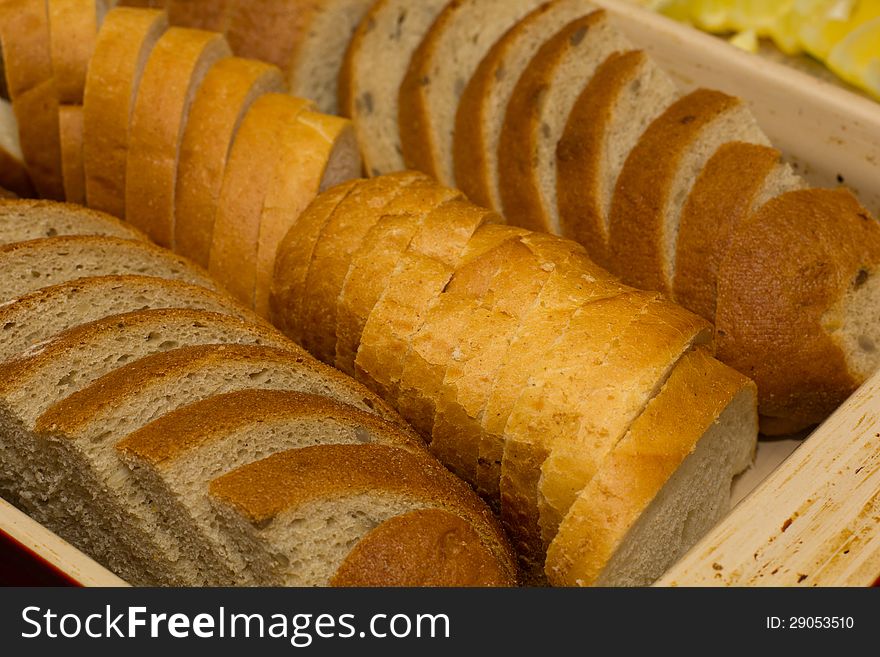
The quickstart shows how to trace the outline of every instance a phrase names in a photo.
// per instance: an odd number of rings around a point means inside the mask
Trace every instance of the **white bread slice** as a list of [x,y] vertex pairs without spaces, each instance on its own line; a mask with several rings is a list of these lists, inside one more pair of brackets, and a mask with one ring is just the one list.
[[337,587],[468,587],[509,586],[513,583],[488,550],[472,527],[458,516],[441,509],[419,509],[384,521],[358,541],[331,578],[330,585]]
[[163,11],[116,8],[107,14],[101,28],[87,74],[84,95],[84,138],[83,149],[86,180],[86,197],[90,207],[124,218],[126,185],[126,162],[129,139],[129,126],[142,73],[152,49],[167,27],[167,20]]
[[233,471],[211,483],[210,492],[221,525],[238,552],[248,558],[253,572],[261,582],[278,582],[285,585],[315,585],[327,583],[352,545],[385,520],[414,510],[440,508],[460,517],[472,527],[503,570],[507,584],[516,581],[505,542],[489,511],[464,484],[427,456],[384,445],[364,444],[360,445],[324,445],[283,452]]
[[7,199],[0,202],[0,245],[37,239],[67,235],[101,235],[123,239],[145,241],[146,237],[136,229],[112,216],[80,206],[44,200]]
[[87,71],[95,46],[98,31],[106,9],[105,0],[47,0],[51,58],[60,104],[82,105]]
[[266,192],[274,175],[275,163],[280,153],[280,137],[286,128],[302,112],[312,109],[312,102],[283,94],[265,94],[255,101],[245,115],[233,142],[224,173],[214,224],[208,270],[235,296],[244,303],[253,306],[256,277],[256,264],[259,241],[260,217]]
[[[165,414],[114,444],[113,436],[103,444],[99,453],[86,441],[78,441],[98,470],[111,473],[119,455],[135,474],[113,488],[118,496],[117,508],[101,511],[118,517],[122,524],[137,524],[148,537],[161,523],[170,528],[181,549],[197,567],[198,573],[191,578],[212,585],[252,585],[260,582],[251,573],[247,557],[230,548],[214,520],[207,487],[212,480],[237,468],[282,451],[318,445],[337,444],[350,445],[375,443],[421,451],[418,442],[395,426],[348,406],[323,397],[287,390],[245,389],[207,398]],[[154,515],[151,506],[160,512]]]
[[442,9],[448,4],[448,0],[425,0],[415,3],[404,0],[377,0],[362,19],[349,44],[339,77],[339,112],[352,119],[364,161],[364,168],[368,175],[375,176],[405,169],[398,125],[398,92],[413,53]]
[[456,182],[473,202],[501,211],[502,207],[498,177],[498,147],[506,109],[517,83],[527,66],[549,35],[555,34],[571,21],[596,9],[595,5],[585,0],[551,0],[531,12],[507,31],[492,47],[480,63],[462,95],[457,109],[453,150]]
[[548,551],[546,573],[552,585],[643,586],[652,583],[728,511],[732,478],[749,466],[756,446],[757,422],[755,385],[699,349],[683,357],[662,389],[607,458],[594,479],[577,498]]
[[722,144],[733,141],[770,145],[742,100],[711,90],[699,89],[677,101],[652,122],[628,156],[617,181],[610,214],[610,267],[626,281],[641,288],[669,292],[674,279],[675,253],[681,211],[694,181],[709,159]]
[[22,197],[30,197],[36,195],[23,158],[17,120],[11,104],[6,100],[0,97],[0,186]]
[[30,90],[53,76],[53,71],[48,30],[48,11],[47,2],[40,0],[12,0],[0,4],[0,40],[6,86],[7,98],[12,99]]
[[76,235],[48,238],[0,246],[0,269],[5,273],[0,288],[0,303],[17,298],[41,288],[85,277],[124,274],[150,275],[183,281],[216,290],[216,284],[204,271],[183,258],[146,242],[99,236]]
[[296,121],[289,124],[280,136],[280,152],[273,178],[264,198],[260,221],[256,260],[256,275],[254,295],[254,307],[259,316],[268,317],[270,291],[278,247],[288,232],[296,229],[299,218],[312,200],[322,191],[360,176],[361,162],[356,140],[350,121],[333,116],[306,111],[299,114]]
[[60,105],[58,114],[60,141],[62,174],[65,200],[70,203],[85,204],[85,176],[83,158],[83,111],[81,105]]
[[126,160],[125,219],[144,231],[159,246],[171,247],[173,241],[176,180],[179,151],[191,104],[201,83],[213,64],[230,55],[231,51],[224,37],[216,33],[172,27],[157,41],[145,65],[138,87],[130,122],[128,148]]
[[399,127],[405,164],[430,174],[446,185],[454,185],[453,142],[457,107],[464,90],[479,64],[495,42],[513,25],[540,4],[540,0],[452,0],[439,15],[413,55],[399,91]]
[[556,148],[556,192],[560,234],[578,241],[585,245],[596,262],[607,266],[608,256],[609,213],[616,182],[627,157],[648,125],[675,100],[678,93],[673,83],[642,51],[626,51],[612,54],[602,63],[576,100]]
[[718,351],[719,359],[754,379],[758,386],[762,433],[791,433],[821,422],[880,366],[880,338],[874,313],[880,257],[880,225],[848,190],[811,190],[791,191],[771,200],[737,226],[718,271],[717,306]]
[[350,265],[337,301],[336,324],[335,330],[337,339],[335,365],[343,371],[352,373],[363,330],[369,316],[386,287],[401,256],[407,249],[429,214],[436,208],[451,200],[463,198],[460,192],[440,186],[428,179],[417,181],[404,189],[400,195],[384,206],[382,216],[365,234],[360,245],[352,256]]
[[29,175],[38,194],[43,198],[58,200],[64,200],[58,109],[57,92],[54,78],[49,78],[42,83],[13,99],[12,106],[18,122],[20,144]]
[[[174,250],[187,256],[203,267],[207,267],[217,206],[231,145],[243,118],[254,101],[265,93],[276,93],[284,90],[282,72],[277,67],[257,61],[233,57],[222,59],[213,66],[205,77],[192,103],[180,146],[175,194]],[[189,3],[176,3],[185,6]]]
[[507,105],[498,146],[498,170],[500,194],[506,218],[512,223],[533,229],[560,233],[557,199],[556,147],[584,83],[592,78],[597,68],[615,51],[629,50],[630,44],[611,23],[604,11],[597,11],[569,23],[541,46],[519,79]]
[[0,361],[8,360],[39,343],[65,330],[113,315],[147,309],[184,307],[226,314],[243,319],[253,319],[253,314],[227,296],[184,282],[140,275],[118,275],[83,278],[43,288],[0,306],[0,325],[3,329],[0,345]]

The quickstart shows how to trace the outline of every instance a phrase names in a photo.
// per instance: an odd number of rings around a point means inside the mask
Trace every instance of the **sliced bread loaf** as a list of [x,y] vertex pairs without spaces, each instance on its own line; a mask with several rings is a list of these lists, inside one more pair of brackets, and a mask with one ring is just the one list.
[[63,104],[82,105],[87,71],[95,46],[98,30],[103,19],[106,8],[105,0],[47,0],[51,57],[57,88],[59,102]]
[[661,390],[606,459],[590,484],[582,491],[566,517],[548,551],[546,571],[550,583],[563,585],[642,586],[651,584],[725,514],[729,506],[731,480],[749,465],[754,454],[757,426],[755,385],[698,349],[682,358]]
[[339,111],[353,120],[367,175],[374,176],[405,169],[398,125],[398,92],[413,53],[448,0],[425,0],[415,3],[404,0],[377,0],[361,21],[349,45],[339,76]]
[[453,140],[458,102],[479,64],[495,42],[513,25],[540,4],[540,0],[453,0],[441,12],[414,53],[399,91],[399,127],[404,160],[407,166],[427,172],[446,185],[454,185]]
[[60,135],[61,163],[65,200],[70,203],[85,204],[85,178],[83,158],[83,111],[81,105],[60,105],[58,118]]
[[6,100],[0,97],[0,186],[19,196],[26,197],[34,196],[35,192],[23,158],[17,120],[11,104]]
[[180,146],[192,102],[201,83],[213,64],[232,53],[225,38],[217,33],[172,27],[157,41],[145,65],[138,87],[130,122],[128,148],[126,160],[125,219],[142,230],[161,246],[171,247],[173,241],[174,227],[175,193]]
[[456,183],[472,201],[498,211],[502,209],[498,177],[498,148],[505,112],[516,85],[527,66],[549,35],[555,34],[571,21],[594,10],[596,6],[585,0],[551,0],[535,9],[512,27],[495,43],[480,63],[461,97],[456,115],[453,151]]
[[126,185],[126,163],[129,139],[129,126],[141,77],[151,51],[167,27],[166,15],[161,11],[118,8],[108,13],[101,27],[87,74],[83,101],[84,123],[84,138],[83,149],[86,180],[86,197],[90,207],[124,218]]
[[146,275],[179,280],[215,290],[216,285],[205,272],[185,259],[146,242],[99,236],[87,236],[75,235],[34,240],[6,245],[0,248],[0,269],[5,273],[0,289],[0,302],[12,300],[41,288],[87,277],[126,274]]
[[[255,100],[266,93],[284,91],[282,72],[276,67],[256,61],[239,58],[224,58],[215,64],[207,73],[193,100],[180,145],[175,193],[174,249],[190,258],[203,267],[207,268],[218,201],[231,145],[243,118]],[[189,3],[176,3],[185,6]]]
[[164,0],[162,3],[165,7],[172,24],[193,28],[219,32],[223,32],[228,28],[229,16],[232,6],[239,3],[234,0]]
[[12,106],[18,122],[20,144],[29,175],[39,196],[43,198],[58,200],[64,200],[63,178],[61,164],[60,132],[58,118],[59,107],[55,79],[50,78],[13,99]]
[[44,200],[26,200],[11,199],[0,201],[0,244],[8,244],[43,238],[71,235],[100,235],[122,239],[145,241],[146,237],[136,229],[110,215],[79,206]]

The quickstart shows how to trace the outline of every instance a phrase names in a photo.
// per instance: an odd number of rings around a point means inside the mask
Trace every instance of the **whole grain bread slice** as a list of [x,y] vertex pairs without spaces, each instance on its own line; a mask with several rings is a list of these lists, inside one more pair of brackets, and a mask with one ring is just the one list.
[[5,199],[0,202],[0,244],[4,245],[38,239],[69,235],[98,235],[122,239],[145,241],[146,237],[140,231],[108,214],[92,210],[81,206],[46,200]]
[[[237,468],[282,451],[318,445],[339,444],[349,445],[379,443],[410,450],[422,450],[412,437],[395,426],[348,406],[323,397],[287,390],[246,389],[204,399],[165,414],[124,438],[113,447],[113,441],[107,441],[101,455],[93,453],[90,460],[115,462],[118,454],[136,475],[116,488],[119,496],[117,513],[139,525],[148,536],[161,521],[170,526],[181,548],[198,566],[198,574],[192,578],[216,585],[257,584],[245,556],[231,549],[213,519],[207,485],[214,479]],[[140,487],[148,493],[141,503],[132,493]],[[149,503],[159,508],[158,516],[150,513]]]
[[749,466],[755,450],[757,429],[756,392],[753,383],[698,349],[683,357],[663,387],[604,462],[591,483],[579,494],[548,551],[546,569],[549,581],[555,585],[642,586],[651,584],[728,511],[732,478]]
[[513,25],[540,4],[540,0],[453,0],[441,12],[414,53],[399,91],[399,127],[404,160],[407,166],[427,172],[446,185],[454,185],[453,143],[457,107],[464,90],[479,64],[495,42]]
[[315,585],[328,582],[354,543],[387,519],[420,509],[441,508],[467,521],[505,574],[508,582],[515,582],[515,572],[506,543],[490,512],[466,486],[431,458],[387,445],[365,444],[361,445],[324,445],[283,452],[233,471],[211,483],[210,491],[218,518],[237,550],[250,557],[253,570],[262,582],[274,581],[289,585],[298,583]]

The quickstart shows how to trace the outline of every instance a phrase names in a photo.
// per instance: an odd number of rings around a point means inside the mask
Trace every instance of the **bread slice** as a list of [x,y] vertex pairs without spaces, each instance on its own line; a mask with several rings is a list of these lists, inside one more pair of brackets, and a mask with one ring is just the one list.
[[0,244],[8,244],[44,238],[68,235],[100,235],[122,239],[145,241],[146,237],[136,229],[110,215],[75,205],[43,200],[10,199],[0,201]]
[[106,9],[104,0],[47,0],[51,59],[57,86],[59,103],[78,106],[82,104],[88,65],[94,51],[99,27]]
[[13,99],[12,106],[18,122],[20,144],[29,175],[38,194],[45,199],[64,200],[61,164],[60,131],[59,133],[57,91],[54,78],[50,78]]
[[399,127],[404,158],[406,166],[427,172],[447,186],[455,183],[452,151],[457,106],[467,84],[490,48],[509,28],[540,4],[540,0],[453,0],[441,12],[413,55],[399,91]]
[[[180,145],[175,193],[174,230],[173,248],[204,267],[208,265],[214,222],[226,164],[234,137],[245,115],[255,100],[266,93],[276,93],[284,90],[282,72],[277,67],[257,61],[232,57],[219,60],[207,73],[193,100]],[[190,3],[176,3],[186,7]]]
[[7,100],[0,98],[0,186],[12,192],[18,196],[27,197],[35,196],[35,192],[23,158],[18,128],[18,123],[11,105]]
[[172,26],[156,43],[143,70],[131,118],[126,166],[125,217],[161,246],[171,247],[173,241],[176,179],[179,151],[191,104],[201,83],[213,64],[230,55],[231,51],[224,37],[215,33]]
[[539,6],[508,30],[492,47],[481,62],[465,88],[457,109],[453,149],[456,184],[476,203],[501,211],[502,207],[498,176],[498,149],[505,112],[516,85],[527,66],[549,35],[555,34],[571,21],[595,10],[595,5],[585,0],[552,0]]
[[87,74],[83,105],[84,119],[84,138],[83,149],[86,180],[86,195],[89,206],[121,218],[125,216],[126,164],[129,140],[129,125],[141,77],[151,51],[168,26],[164,11],[117,8],[108,13],[101,27]]
[[328,582],[352,546],[376,526],[392,517],[427,508],[440,508],[458,516],[470,524],[501,567],[509,582],[516,581],[505,541],[487,509],[465,485],[434,461],[416,453],[385,445],[365,444],[361,445],[324,445],[283,452],[233,471],[211,483],[210,492],[218,518],[232,545],[249,559],[252,570],[260,582],[278,582],[285,585],[316,585]]
[[86,277],[125,274],[149,275],[183,281],[211,289],[216,289],[216,285],[205,272],[185,259],[145,242],[108,237],[75,235],[49,238],[0,246],[0,269],[5,273],[0,287],[0,302],[13,300],[38,289]]
[[295,122],[288,125],[281,136],[281,147],[273,179],[266,193],[261,214],[257,249],[254,305],[258,315],[267,317],[270,291],[278,247],[289,230],[295,230],[300,216],[318,193],[336,185],[360,176],[361,162],[352,126],[348,120],[313,112],[302,112]]
[[450,0],[425,0],[415,3],[404,0],[377,0],[362,19],[349,44],[339,76],[339,111],[353,120],[367,175],[375,176],[405,169],[398,125],[398,92],[413,53],[436,18]]
[[456,199],[440,206],[428,214],[394,269],[382,294],[375,304],[364,326],[355,362],[355,377],[386,399],[397,400],[408,351],[413,337],[422,324],[431,304],[439,296],[460,263],[464,251],[476,231],[483,225],[499,222],[500,217],[463,199]]
[[61,162],[65,201],[85,205],[85,177],[83,159],[83,116],[82,105],[60,105],[58,114],[61,152]]
[[243,319],[253,319],[253,314],[228,297],[192,284],[162,278],[134,275],[83,278],[43,288],[0,306],[0,326],[4,327],[0,346],[0,362],[14,358],[31,347],[65,330],[113,315],[154,308],[184,307],[226,314]]
[[314,243],[304,289],[305,294],[302,301],[302,344],[319,359],[329,363],[334,362],[336,342],[335,330],[337,301],[351,263],[351,259],[368,230],[379,220],[387,204],[399,196],[407,186],[426,179],[425,175],[415,172],[403,172],[367,181],[353,189],[328,217]]
[[314,248],[323,227],[338,207],[352,191],[362,184],[362,180],[352,180],[337,186],[317,196],[299,218],[296,231],[289,231],[280,244],[276,254],[276,260],[269,303],[271,321],[297,343],[301,343],[305,327],[300,320],[305,299],[305,286]]
[[641,50],[613,53],[598,68],[575,102],[556,148],[556,193],[560,234],[578,241],[586,246],[596,262],[607,266],[608,258],[609,213],[616,182],[627,157],[648,125],[675,100],[678,93],[672,81]]
[[847,190],[811,190],[790,191],[770,201],[735,228],[727,253],[719,266],[716,316],[719,359],[755,380],[758,386],[762,431],[789,433],[820,422],[841,403],[877,368],[880,339],[873,313],[880,248],[880,226]]
[[717,91],[698,89],[674,103],[649,126],[627,158],[617,181],[610,214],[610,267],[626,281],[638,287],[669,292],[674,279],[675,253],[681,211],[696,177],[716,150],[725,142],[740,141],[763,145],[770,145],[742,100]]
[[13,99],[37,86],[53,76],[53,71],[48,30],[48,10],[47,3],[40,0],[16,0],[3,3],[0,7],[0,40],[6,86],[7,98]]
[[441,509],[434,508],[417,510],[385,520],[359,540],[330,579],[330,585],[338,587],[465,587],[510,586],[514,583],[500,566],[469,524],[458,516]]
[[352,256],[350,266],[337,301],[336,324],[336,367],[346,372],[354,373],[354,364],[364,327],[370,314],[388,283],[401,256],[405,252],[427,217],[434,209],[451,200],[464,198],[459,191],[439,186],[428,178],[407,186],[400,195],[384,206],[382,216],[365,234],[361,244]]
[[302,112],[312,109],[312,102],[283,94],[266,94],[256,100],[246,114],[233,142],[225,170],[215,217],[209,261],[209,271],[235,296],[244,303],[253,305],[255,284],[260,220],[264,199],[274,173],[275,163],[280,153],[280,138],[286,128]]
[[560,225],[557,204],[556,148],[585,80],[589,82],[597,69],[613,52],[630,49],[630,43],[611,24],[604,11],[597,11],[569,23],[540,47],[518,81],[507,106],[498,146],[498,170],[500,194],[505,216],[510,222],[536,230],[560,233]]
[[[228,546],[213,517],[208,492],[208,482],[237,468],[286,450],[329,444],[351,445],[377,443],[409,450],[422,450],[407,434],[377,418],[323,397],[286,390],[264,390],[246,389],[208,398],[167,413],[120,440],[113,450],[115,435],[103,443],[99,452],[86,440],[77,441],[104,480],[113,469],[119,454],[136,476],[113,486],[118,497],[114,508],[109,503],[102,514],[118,517],[123,526],[134,524],[148,537],[162,524],[170,528],[182,551],[189,556],[199,571],[191,578],[215,585],[253,585],[259,581],[252,575],[247,558]],[[139,500],[138,490],[143,490],[147,495]],[[154,515],[152,506],[158,507],[159,513]]]
[[549,581],[555,585],[644,586],[652,583],[728,511],[732,478],[750,465],[756,444],[757,422],[755,385],[698,349],[682,358],[661,390],[605,461],[593,480],[578,497],[548,551],[546,570]]
[[673,292],[676,301],[711,321],[714,320],[718,263],[726,252],[731,234],[737,224],[759,207],[757,198],[767,186],[773,173],[784,167],[779,161],[781,154],[773,148],[741,142],[731,142],[721,146],[708,161],[696,180],[682,209],[678,234]]
[[228,28],[229,18],[232,6],[236,4],[235,0],[165,0],[161,3],[165,6],[171,24],[223,33]]

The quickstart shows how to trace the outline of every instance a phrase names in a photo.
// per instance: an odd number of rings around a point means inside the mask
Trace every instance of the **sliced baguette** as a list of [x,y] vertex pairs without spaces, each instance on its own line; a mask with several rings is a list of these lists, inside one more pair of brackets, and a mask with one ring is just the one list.
[[62,174],[65,200],[70,203],[85,204],[85,178],[83,158],[83,113],[82,106],[76,105],[61,105],[59,109],[58,119],[59,123]]
[[358,141],[364,160],[364,168],[368,175],[375,176],[405,169],[398,125],[398,92],[413,53],[442,9],[448,4],[448,0],[425,0],[415,3],[404,0],[377,0],[362,19],[348,47],[339,76],[339,111],[353,120]]
[[408,167],[425,171],[447,186],[455,183],[452,149],[458,101],[479,64],[495,42],[513,25],[539,4],[541,0],[453,0],[441,12],[414,53],[399,91],[399,127],[404,160]]
[[519,79],[508,103],[498,144],[498,179],[504,214],[508,221],[535,230],[560,233],[560,226],[557,204],[556,148],[584,80],[589,81],[597,69],[612,52],[629,49],[630,44],[611,24],[604,11],[596,11],[568,24],[541,46]]
[[0,302],[12,300],[39,289],[73,280],[94,276],[129,274],[151,275],[190,283],[210,289],[216,289],[216,284],[203,270],[181,257],[145,242],[108,237],[75,235],[41,239],[0,246],[0,269],[5,273],[0,288]]
[[106,9],[104,0],[47,0],[50,47],[53,69],[56,80],[59,102],[63,104],[82,105],[88,65],[95,48],[98,30]]
[[[410,436],[384,421],[327,398],[286,390],[247,389],[207,398],[167,413],[114,444],[113,438],[104,442],[100,453],[92,448],[89,460],[104,463],[102,469],[107,473],[119,454],[136,476],[114,487],[118,500],[113,513],[140,527],[149,536],[162,521],[169,526],[182,551],[198,566],[198,575],[192,578],[216,585],[252,585],[260,581],[252,577],[247,557],[230,548],[215,524],[208,494],[208,482],[235,469],[279,452],[317,445],[378,443],[421,452]],[[134,493],[142,488],[148,496],[141,501]],[[87,441],[79,440],[82,449],[92,447]],[[159,508],[159,515],[152,513],[151,504]]]
[[125,219],[143,231],[160,246],[170,247],[173,241],[174,227],[175,193],[180,146],[192,102],[201,83],[213,64],[232,53],[223,35],[173,26],[157,41],[144,68],[139,84],[130,123],[126,164]]
[[245,115],[255,100],[266,93],[276,93],[284,90],[283,73],[276,67],[252,60],[237,58],[224,58],[215,64],[206,75],[193,100],[180,146],[175,193],[174,249],[190,258],[203,267],[208,266],[215,217],[225,169],[234,137]]
[[651,584],[725,514],[729,506],[732,477],[748,467],[754,454],[757,429],[755,385],[698,349],[682,358],[661,390],[606,459],[595,478],[578,496],[548,551],[546,571],[550,583],[562,585],[643,586]]
[[11,104],[6,100],[0,97],[0,186],[21,197],[33,197],[35,192],[23,158],[17,120]]
[[84,119],[84,136],[83,149],[86,183],[86,195],[89,206],[121,218],[125,216],[126,167],[129,139],[129,126],[141,77],[151,51],[167,27],[167,20],[163,11],[117,8],[108,13],[101,27],[87,74],[83,105]]
[[502,209],[498,177],[498,148],[505,112],[518,80],[549,34],[555,34],[571,21],[594,10],[596,6],[585,0],[552,0],[536,8],[512,27],[495,43],[480,63],[464,91],[457,109],[453,151],[456,183],[472,201],[498,211]]
[[122,239],[145,241],[146,237],[136,229],[112,216],[80,206],[44,200],[9,199],[0,201],[0,244],[8,244],[44,238],[68,235],[100,235]]

